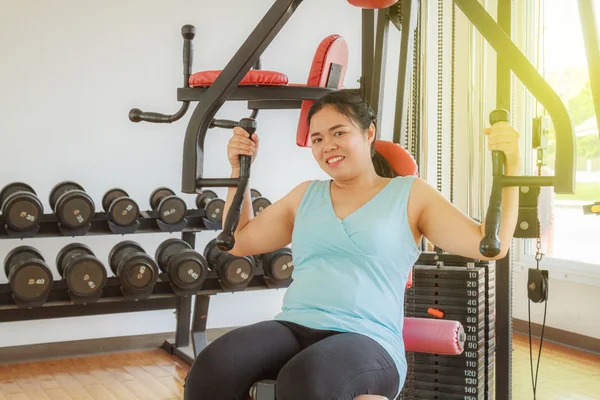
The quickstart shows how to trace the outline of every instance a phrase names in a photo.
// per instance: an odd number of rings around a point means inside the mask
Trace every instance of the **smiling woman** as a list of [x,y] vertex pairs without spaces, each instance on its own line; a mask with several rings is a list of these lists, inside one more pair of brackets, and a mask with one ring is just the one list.
[[[464,214],[416,174],[400,176],[382,155],[375,151],[376,134],[375,115],[366,100],[353,91],[341,90],[327,94],[313,103],[307,115],[308,133],[314,159],[331,179],[306,181],[299,184],[289,193],[254,217],[248,189],[245,196],[231,254],[241,256],[266,253],[293,243],[294,270],[291,283],[285,294],[281,311],[275,318],[231,331],[210,344],[197,357],[186,382],[186,399],[210,397],[240,399],[247,398],[248,389],[256,382],[267,379],[276,380],[276,398],[289,400],[334,398],[368,400],[361,395],[379,395],[391,399],[397,397],[405,382],[407,370],[403,337],[405,291],[410,271],[420,254],[418,244],[423,236],[453,254],[480,259],[479,244],[483,236],[483,227]],[[257,135],[236,127],[227,148],[234,179],[240,172],[238,159],[241,154],[256,156],[259,142]],[[518,133],[506,123],[497,123],[488,132],[490,150],[502,150],[508,155],[518,154]],[[518,192],[508,187],[504,194],[500,238],[502,243],[509,243],[516,223]],[[506,175],[519,173],[520,158],[507,156]],[[236,188],[229,188],[223,213],[227,214],[236,193]],[[495,259],[505,256],[507,245]]]

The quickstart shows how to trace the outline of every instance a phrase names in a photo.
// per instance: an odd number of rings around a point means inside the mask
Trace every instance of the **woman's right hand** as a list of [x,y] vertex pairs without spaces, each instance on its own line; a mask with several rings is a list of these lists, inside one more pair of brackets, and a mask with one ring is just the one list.
[[240,167],[239,159],[240,155],[247,155],[252,156],[252,162],[254,161],[258,150],[259,138],[255,132],[250,139],[249,133],[244,129],[236,126],[233,130],[233,135],[228,143],[227,152],[229,161],[233,169],[239,169]]

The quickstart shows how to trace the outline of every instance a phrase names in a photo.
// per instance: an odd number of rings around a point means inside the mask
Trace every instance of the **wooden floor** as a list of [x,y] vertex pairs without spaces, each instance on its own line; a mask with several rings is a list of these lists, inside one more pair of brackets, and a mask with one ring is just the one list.
[[[181,399],[183,395],[183,384],[188,368],[187,364],[160,349],[151,351],[133,352],[7,365],[0,365],[0,400],[45,400],[50,399],[97,400],[148,400]],[[537,400],[600,399],[600,356],[590,355],[545,342],[543,349],[538,380]],[[529,342],[526,336],[515,336],[513,359],[513,400],[533,399],[529,358]],[[535,362],[538,345],[536,341],[533,348]]]

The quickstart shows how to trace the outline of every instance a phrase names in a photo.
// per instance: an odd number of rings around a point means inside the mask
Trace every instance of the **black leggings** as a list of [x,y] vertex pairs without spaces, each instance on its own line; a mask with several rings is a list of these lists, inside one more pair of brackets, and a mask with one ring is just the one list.
[[248,400],[250,387],[255,383],[265,379],[277,379],[277,400],[351,400],[362,394],[372,394],[384,396],[391,400],[397,394],[399,387],[399,377],[395,364],[387,352],[375,341],[363,335],[311,329],[292,323],[277,321],[265,321],[230,331],[209,344],[198,356],[191,368],[186,379],[184,400]]

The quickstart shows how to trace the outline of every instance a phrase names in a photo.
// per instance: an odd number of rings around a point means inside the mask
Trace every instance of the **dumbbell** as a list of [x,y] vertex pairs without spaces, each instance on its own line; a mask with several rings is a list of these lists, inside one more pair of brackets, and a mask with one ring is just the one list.
[[137,203],[131,198],[129,196],[127,192],[119,188],[114,188],[107,191],[102,198],[102,206],[104,211],[108,213],[111,221],[115,224],[122,227],[130,226],[135,223],[139,214],[139,208]]
[[51,208],[57,216],[60,223],[67,228],[72,229],[76,229],[83,228],[91,222],[95,212],[95,204],[92,199],[85,191],[81,185],[71,181],[64,181],[57,184],[51,189],[49,200]]
[[207,260],[186,242],[180,239],[173,238],[166,240],[160,244],[155,253],[155,260],[158,264],[160,270],[168,275],[173,286],[184,290],[195,289],[199,288],[205,280],[208,273],[208,267]]
[[221,223],[223,216],[223,212],[225,205],[225,201],[219,198],[215,192],[211,190],[203,190],[201,194],[196,197],[196,205],[198,209],[204,209],[206,213],[206,218],[210,221],[216,223]]
[[270,205],[271,205],[271,201],[264,197],[262,195],[259,191],[255,189],[251,189],[251,196],[254,215],[255,216],[256,216],[261,213],[264,209]]
[[0,192],[0,206],[4,221],[8,228],[18,232],[26,232],[38,226],[40,217],[43,215],[43,206],[41,202],[33,188],[26,184],[21,182],[15,182],[5,186]]
[[19,246],[9,252],[4,261],[5,272],[8,279],[10,288],[16,301],[32,305],[41,305],[46,299],[49,293],[51,284],[53,280],[51,272],[43,257],[38,250],[30,246]]
[[187,206],[184,200],[176,195],[171,189],[162,187],[152,191],[150,198],[150,203],[152,210],[157,211],[159,220],[166,224],[173,225],[177,224],[183,221],[187,213]]
[[65,281],[70,292],[77,297],[82,298],[94,297],[99,295],[104,287],[107,279],[107,273],[105,267],[88,246],[81,243],[72,243],[63,247],[59,252],[56,259],[56,263],[57,269],[60,275]]
[[227,252],[221,250],[216,247],[216,239],[212,239],[207,245],[204,250],[204,257],[213,268],[210,269],[216,269],[219,278],[223,286],[227,288],[238,288],[247,286],[252,278],[255,261],[253,257],[241,257],[235,256]]
[[292,275],[294,267],[293,258],[291,249],[286,247],[272,252],[266,253],[261,255],[263,269],[266,276],[271,280],[278,283],[290,279]]
[[133,241],[122,241],[114,246],[111,250],[108,258],[110,267],[115,276],[117,276],[121,284],[124,294],[138,294],[148,292],[152,290],[158,279],[158,268],[155,262],[144,250],[139,244]]

